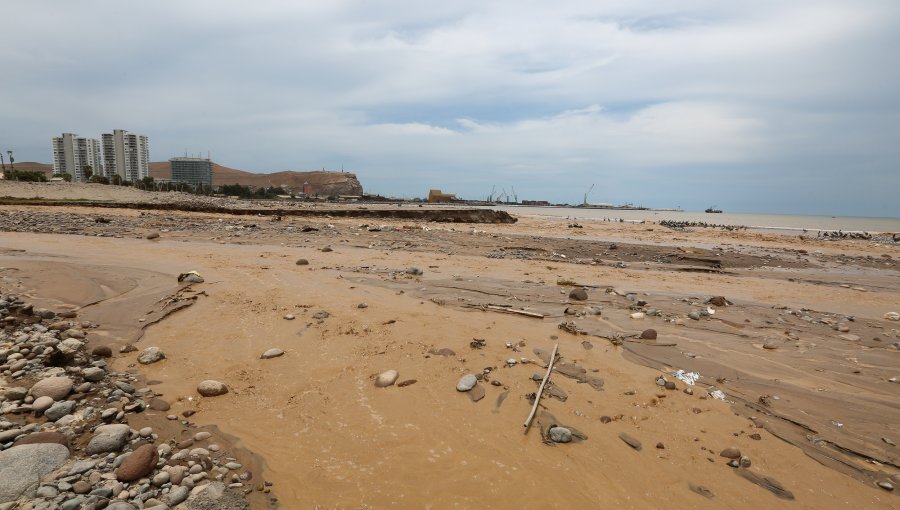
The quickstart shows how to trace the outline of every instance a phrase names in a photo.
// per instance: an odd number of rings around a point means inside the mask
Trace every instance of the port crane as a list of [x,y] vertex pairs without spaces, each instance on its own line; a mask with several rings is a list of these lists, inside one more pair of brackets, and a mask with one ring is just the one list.
[[496,189],[496,185],[492,185],[492,190],[489,196],[487,201],[490,203],[493,203],[494,201],[495,193]]
[[511,186],[512,193],[513,199],[513,203],[518,203],[518,200],[517,195],[515,191],[514,186]]
[[584,194],[583,205],[586,206],[588,205],[588,197],[595,185],[596,184],[592,184],[586,193]]

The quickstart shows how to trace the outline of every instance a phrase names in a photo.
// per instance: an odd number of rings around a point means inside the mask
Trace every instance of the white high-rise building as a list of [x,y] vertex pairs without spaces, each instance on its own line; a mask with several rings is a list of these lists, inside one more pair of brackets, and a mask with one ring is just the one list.
[[132,134],[124,130],[114,130],[113,133],[105,133],[101,135],[103,150],[103,159],[105,175],[110,178],[114,175],[118,175],[123,181],[135,182],[149,176],[149,145],[147,136]]
[[100,142],[96,139],[81,137],[72,133],[63,133],[62,136],[51,138],[51,144],[53,159],[53,174],[70,174],[74,182],[85,182],[89,180],[89,176],[84,172],[89,166],[93,175],[104,175],[100,149]]

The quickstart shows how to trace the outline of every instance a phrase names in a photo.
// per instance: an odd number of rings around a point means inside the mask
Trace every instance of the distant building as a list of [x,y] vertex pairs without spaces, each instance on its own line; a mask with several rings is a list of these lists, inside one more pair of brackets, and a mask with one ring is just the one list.
[[210,159],[183,157],[177,157],[169,160],[172,173],[171,177],[172,181],[188,183],[195,187],[200,186],[211,187],[212,183],[212,163]]
[[113,133],[105,133],[101,135],[104,168],[106,177],[117,175],[124,181],[136,182],[149,175],[149,145],[147,136],[130,133],[124,130],[114,130]]
[[447,203],[452,202],[456,200],[455,194],[442,193],[440,189],[433,189],[429,191],[428,200],[429,203]]
[[71,174],[73,182],[85,182],[90,180],[85,171],[89,166],[93,175],[104,175],[100,149],[100,142],[96,139],[81,137],[72,133],[63,133],[62,136],[51,138],[51,145],[53,161],[53,174]]

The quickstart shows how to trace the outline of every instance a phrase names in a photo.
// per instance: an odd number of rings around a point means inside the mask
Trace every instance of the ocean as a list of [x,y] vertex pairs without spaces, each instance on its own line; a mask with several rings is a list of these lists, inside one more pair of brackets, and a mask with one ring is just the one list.
[[882,218],[835,216],[791,215],[749,213],[712,213],[681,211],[637,210],[617,210],[568,207],[541,207],[498,205],[490,208],[507,211],[511,214],[541,217],[568,218],[585,221],[610,219],[615,220],[621,219],[628,222],[652,221],[657,222],[664,220],[705,222],[721,225],[744,226],[755,229],[794,231],[833,231],[877,233],[881,232],[900,233],[900,218]]

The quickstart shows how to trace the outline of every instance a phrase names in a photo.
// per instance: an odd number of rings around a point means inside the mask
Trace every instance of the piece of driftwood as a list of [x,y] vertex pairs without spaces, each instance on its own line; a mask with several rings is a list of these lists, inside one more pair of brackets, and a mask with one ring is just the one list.
[[542,393],[551,373],[558,349],[558,342],[552,351],[548,365],[547,371],[536,394],[535,401],[530,413],[524,423],[525,433],[529,430],[529,427],[533,419],[540,401]]
[[498,306],[496,305],[483,305],[467,304],[466,307],[480,309],[483,311],[493,311],[501,313],[515,314],[533,318],[543,319],[545,316],[542,314]]

